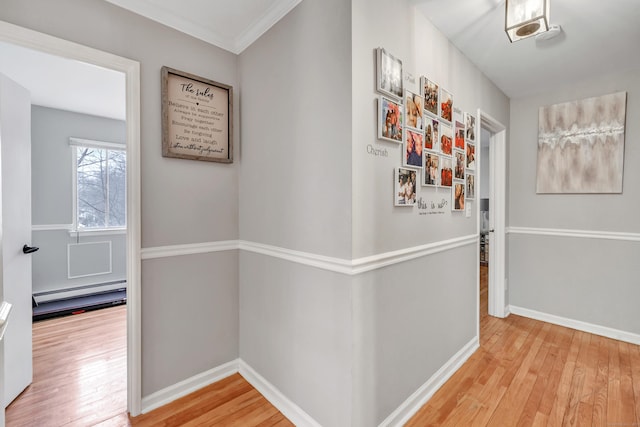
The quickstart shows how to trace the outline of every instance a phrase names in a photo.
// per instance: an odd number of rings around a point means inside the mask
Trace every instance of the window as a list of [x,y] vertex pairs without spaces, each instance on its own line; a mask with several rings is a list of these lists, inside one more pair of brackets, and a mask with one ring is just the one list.
[[126,153],[124,145],[104,142],[71,138],[74,173],[74,218],[76,230],[93,230],[121,228],[126,228]]

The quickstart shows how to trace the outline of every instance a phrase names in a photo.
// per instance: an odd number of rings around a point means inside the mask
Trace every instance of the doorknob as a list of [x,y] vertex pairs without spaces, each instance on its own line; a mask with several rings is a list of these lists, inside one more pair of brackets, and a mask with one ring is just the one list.
[[495,232],[495,229],[490,229],[489,232],[492,233],[490,232]]
[[39,248],[37,247],[31,247],[25,244],[22,249],[24,254],[28,254],[33,253],[39,250]]

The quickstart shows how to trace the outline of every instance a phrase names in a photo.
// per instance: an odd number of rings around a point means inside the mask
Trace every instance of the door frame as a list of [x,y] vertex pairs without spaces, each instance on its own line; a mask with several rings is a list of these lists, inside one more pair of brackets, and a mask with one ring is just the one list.
[[[494,230],[489,233],[489,266],[488,301],[488,314],[495,317],[503,318],[508,316],[507,300],[506,265],[506,138],[506,127],[501,123],[480,109],[478,109],[479,127],[487,130],[491,133],[489,145],[490,155],[489,175],[490,177],[489,194],[491,206],[489,210],[489,229]],[[479,202],[476,206],[476,213],[479,219],[480,212]],[[480,277],[478,272],[478,290]],[[481,131],[475,134],[480,135]]]
[[[141,382],[141,210],[140,173],[140,64],[136,61],[18,26],[0,20],[0,41],[6,42],[51,54],[92,64],[124,73],[126,77],[126,106],[127,200],[126,264],[127,272],[127,409],[132,416],[140,415],[141,411],[142,388]],[[2,412],[1,422],[4,418],[4,408]]]

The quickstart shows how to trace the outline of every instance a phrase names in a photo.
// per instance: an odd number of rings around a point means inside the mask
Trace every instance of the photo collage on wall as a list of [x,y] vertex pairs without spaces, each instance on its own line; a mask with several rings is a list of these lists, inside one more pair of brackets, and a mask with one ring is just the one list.
[[377,48],[376,53],[377,64],[376,73],[376,88],[379,93],[377,114],[378,140],[402,144],[402,161],[395,171],[394,206],[412,206],[416,204],[418,187],[445,188],[451,191],[452,211],[464,211],[465,201],[475,199],[475,134],[476,118],[454,106],[453,94],[426,76],[420,77],[418,91],[415,92],[403,86],[403,65],[401,60],[392,55],[383,48]]

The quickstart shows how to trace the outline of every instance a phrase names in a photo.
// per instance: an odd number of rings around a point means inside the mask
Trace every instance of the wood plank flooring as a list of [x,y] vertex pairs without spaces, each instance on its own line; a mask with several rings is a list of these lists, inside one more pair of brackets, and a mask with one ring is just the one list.
[[[640,426],[640,347],[617,341],[513,315],[504,320],[487,316],[487,267],[481,267],[481,347],[409,422],[406,426],[549,426],[612,426],[625,427]],[[6,426],[135,426],[292,426],[287,419],[238,374],[204,388],[154,411],[131,419],[126,415],[126,329],[125,306],[34,323],[34,382],[6,411]]]
[[480,348],[420,410],[406,426],[581,426],[640,426],[640,346],[626,343],[513,315],[505,319],[494,318],[487,315],[487,267],[481,267],[481,317]]
[[126,409],[126,306],[119,306],[70,316],[37,322],[33,326],[33,357],[34,381],[6,410],[6,427],[30,426],[45,427],[74,426],[80,427],[95,426],[110,427],[133,426],[245,426],[280,427],[293,425],[243,378],[237,374],[204,388],[154,411],[134,418],[129,418]]
[[108,422],[126,411],[126,305],[37,322],[33,323],[33,382],[6,410],[6,427],[21,426],[90,426]]

